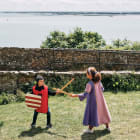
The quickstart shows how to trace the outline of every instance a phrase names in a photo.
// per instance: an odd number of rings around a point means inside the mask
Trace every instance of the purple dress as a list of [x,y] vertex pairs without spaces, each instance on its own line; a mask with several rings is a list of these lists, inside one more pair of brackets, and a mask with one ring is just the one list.
[[83,125],[87,126],[88,125],[93,126],[97,126],[99,125],[98,122],[97,110],[96,97],[94,87],[94,83],[91,81],[89,81],[86,86],[85,93],[81,94],[79,94],[79,98],[81,102],[82,101],[86,98],[87,98],[86,107],[84,115]]

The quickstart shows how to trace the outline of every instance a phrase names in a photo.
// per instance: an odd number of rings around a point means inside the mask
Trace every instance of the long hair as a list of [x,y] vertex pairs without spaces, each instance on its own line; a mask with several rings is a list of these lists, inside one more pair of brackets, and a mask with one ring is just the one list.
[[101,79],[101,73],[96,71],[96,68],[94,67],[90,67],[87,69],[87,73],[92,76],[92,81],[96,83],[100,81]]

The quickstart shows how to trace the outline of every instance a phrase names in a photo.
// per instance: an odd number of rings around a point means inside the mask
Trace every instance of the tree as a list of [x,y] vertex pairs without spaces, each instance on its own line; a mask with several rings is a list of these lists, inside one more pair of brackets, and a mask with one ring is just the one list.
[[42,48],[73,48],[90,49],[98,49],[105,46],[106,44],[105,40],[103,39],[101,35],[100,35],[96,32],[91,32],[85,31],[84,33],[81,28],[77,28],[73,31],[75,32],[72,32],[66,35],[64,32],[57,31],[51,32],[49,36],[48,36],[44,42],[42,42],[41,47]]

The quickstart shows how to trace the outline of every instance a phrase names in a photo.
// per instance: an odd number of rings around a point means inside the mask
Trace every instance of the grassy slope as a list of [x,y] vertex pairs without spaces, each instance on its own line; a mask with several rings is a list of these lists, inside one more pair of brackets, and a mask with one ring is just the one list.
[[100,126],[95,129],[95,133],[91,134],[81,135],[82,131],[87,127],[82,126],[83,113],[84,115],[85,101],[81,102],[77,99],[66,97],[58,96],[60,97],[51,97],[49,100],[49,104],[52,114],[52,118],[53,128],[48,130],[45,129],[46,121],[46,114],[39,114],[37,122],[37,128],[32,130],[30,128],[30,124],[32,120],[33,110],[26,107],[24,103],[18,103],[0,106],[0,140],[10,140],[14,139],[15,140],[19,139],[28,140],[61,140],[65,139],[72,140],[81,140],[79,139],[86,140],[94,139],[107,140],[126,140],[124,139],[131,140],[136,140],[140,139],[140,92],[134,92],[113,94],[113,93],[106,92],[105,95],[112,117],[112,121],[111,125],[112,131],[109,135],[104,129],[104,126]]

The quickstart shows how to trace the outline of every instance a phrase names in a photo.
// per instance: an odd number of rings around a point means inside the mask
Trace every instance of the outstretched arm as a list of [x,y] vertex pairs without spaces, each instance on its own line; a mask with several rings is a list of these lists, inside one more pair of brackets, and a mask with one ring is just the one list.
[[77,94],[70,94],[70,97],[79,97],[79,95]]
[[48,95],[53,96],[57,95],[56,94],[56,91],[51,91],[48,87]]
[[53,91],[48,88],[48,95],[53,96],[54,96],[60,93],[59,90]]
[[86,93],[76,94],[71,94],[70,97],[79,97],[80,101],[83,101],[86,97],[88,93],[84,92]]
[[79,97],[80,101],[82,101],[86,98],[89,93],[90,95],[91,89],[91,85],[88,83],[86,86],[85,93],[77,94],[71,94],[70,97]]

